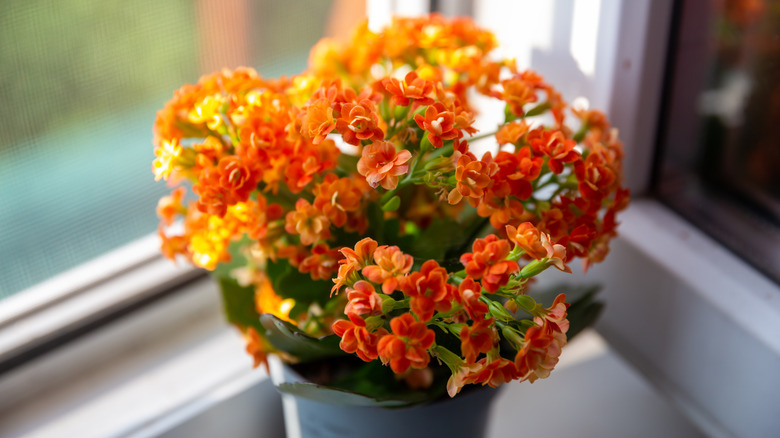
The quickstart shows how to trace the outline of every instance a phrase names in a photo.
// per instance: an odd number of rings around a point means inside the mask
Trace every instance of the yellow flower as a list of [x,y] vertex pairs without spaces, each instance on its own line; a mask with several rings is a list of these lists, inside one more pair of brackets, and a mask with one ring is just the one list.
[[188,120],[194,124],[201,124],[205,122],[210,130],[216,130],[223,122],[222,116],[219,111],[221,106],[225,103],[224,97],[220,95],[214,95],[206,97],[191,110],[188,115]]
[[292,86],[284,91],[292,104],[296,106],[302,106],[309,100],[316,90],[320,87],[322,80],[312,75],[301,74],[302,75],[294,77],[292,81]]
[[291,319],[289,315],[296,303],[294,299],[290,298],[284,299],[275,293],[270,281],[266,280],[261,283],[257,289],[255,295],[255,305],[258,313],[265,314],[271,314],[283,320],[293,323],[296,322]]
[[153,172],[155,175],[155,180],[158,181],[161,179],[167,180],[174,167],[174,162],[182,153],[182,146],[178,144],[177,138],[170,141],[163,141],[160,147],[156,148],[155,153],[157,157],[153,162]]

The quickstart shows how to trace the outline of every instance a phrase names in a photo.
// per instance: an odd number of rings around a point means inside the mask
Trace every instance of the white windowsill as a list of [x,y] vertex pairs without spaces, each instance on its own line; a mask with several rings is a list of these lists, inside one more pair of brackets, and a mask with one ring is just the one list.
[[[46,398],[38,398],[4,412],[0,436],[42,437],[76,436],[85,437],[164,437],[171,438],[201,436],[262,437],[279,437],[283,429],[279,398],[263,370],[252,370],[240,339],[234,330],[207,320],[208,327],[193,344],[191,338],[165,341],[172,352],[152,346],[136,353],[139,370],[103,370],[101,375],[84,374],[73,382],[52,387]],[[490,423],[489,437],[509,436],[518,426],[515,420],[521,415],[529,420],[523,423],[530,433],[544,433],[548,436],[656,436],[659,431],[669,437],[695,437],[699,433],[663,400],[629,367],[618,358],[595,332],[587,331],[568,345],[558,367],[551,378],[532,384],[509,384],[496,401]],[[549,423],[558,420],[555,433],[551,435]],[[121,358],[109,366],[121,368]],[[565,411],[567,420],[556,419]]]

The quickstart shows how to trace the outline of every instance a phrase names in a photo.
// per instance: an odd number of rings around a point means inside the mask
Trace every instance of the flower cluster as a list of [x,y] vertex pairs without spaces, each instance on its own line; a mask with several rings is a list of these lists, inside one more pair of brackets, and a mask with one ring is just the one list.
[[[159,202],[161,249],[170,258],[180,256],[223,277],[228,318],[242,329],[258,364],[272,351],[292,361],[305,360],[276,340],[253,315],[272,315],[315,340],[338,336],[340,349],[367,362],[379,361],[403,378],[438,366],[450,369],[447,388],[452,397],[466,384],[498,385],[513,380],[547,378],[567,341],[567,306],[562,293],[546,308],[527,293],[530,281],[550,266],[566,273],[573,258],[582,258],[584,266],[604,260],[617,225],[616,214],[628,205],[628,191],[622,187],[622,145],[602,112],[569,108],[559,93],[536,72],[521,69],[511,60],[493,60],[488,55],[497,44],[494,36],[467,19],[446,19],[436,14],[419,18],[396,18],[387,29],[376,33],[361,25],[346,46],[324,39],[312,49],[309,69],[291,78],[265,79],[249,68],[218,72],[179,89],[156,117],[154,175],[179,187]],[[473,99],[477,93],[504,103],[504,118],[478,136]],[[492,140],[493,149],[478,155],[471,144],[479,139]],[[192,187],[189,199],[183,185]]]

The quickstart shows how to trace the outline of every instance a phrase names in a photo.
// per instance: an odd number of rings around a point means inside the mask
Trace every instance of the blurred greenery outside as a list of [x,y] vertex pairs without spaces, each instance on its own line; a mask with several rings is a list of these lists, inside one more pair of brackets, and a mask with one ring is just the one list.
[[[197,81],[199,55],[197,17],[193,1],[182,0],[125,2],[92,0],[7,0],[0,15],[0,224],[0,295],[1,299],[156,230],[155,208],[158,198],[171,190],[162,182],[156,183],[150,169],[154,156],[151,141],[155,114],[181,85]],[[280,2],[265,0],[251,3],[250,33],[251,65],[266,77],[297,73],[304,69],[309,49],[321,37],[330,2],[307,2],[303,0]]]

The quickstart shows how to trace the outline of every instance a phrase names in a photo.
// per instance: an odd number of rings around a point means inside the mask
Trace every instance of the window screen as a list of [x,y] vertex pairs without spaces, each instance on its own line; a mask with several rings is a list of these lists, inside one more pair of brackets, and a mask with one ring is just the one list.
[[151,141],[154,115],[182,84],[196,82],[200,74],[223,67],[251,66],[266,75],[299,73],[305,66],[309,48],[322,36],[331,2],[285,1],[150,0],[122,1],[90,0],[5,0],[0,15],[0,211],[0,299],[156,230],[155,206],[159,197],[168,191],[164,183],[155,183],[151,170],[153,155]]

